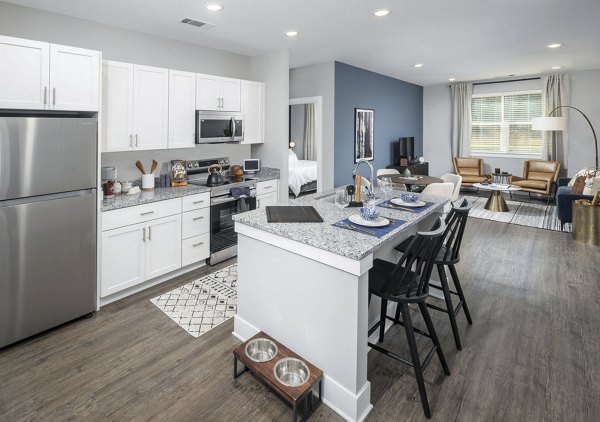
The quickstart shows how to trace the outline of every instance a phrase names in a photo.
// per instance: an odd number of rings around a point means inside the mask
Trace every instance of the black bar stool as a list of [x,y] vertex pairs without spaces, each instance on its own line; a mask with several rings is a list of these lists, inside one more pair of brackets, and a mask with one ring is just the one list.
[[[465,198],[459,207],[453,206],[446,218],[446,230],[443,237],[443,243],[437,256],[435,262],[439,276],[441,287],[434,284],[429,286],[443,291],[446,307],[445,309],[427,302],[427,307],[443,312],[448,314],[456,346],[458,350],[462,350],[459,332],[457,325],[456,317],[463,308],[468,324],[472,324],[472,320],[455,266],[460,260],[459,252],[470,209],[468,202]],[[456,291],[450,290],[449,285],[444,266],[448,266]],[[409,246],[410,242],[410,238],[405,241],[396,247],[397,251],[404,252]],[[458,304],[454,307],[452,299],[452,295],[458,296],[459,300]],[[396,318],[400,317],[397,311]]]
[[[404,326],[411,356],[411,361],[375,344],[367,343],[370,347],[394,359],[413,367],[415,372],[419,391],[424,412],[427,418],[431,417],[424,381],[423,372],[436,352],[446,375],[451,375],[425,302],[428,296],[429,280],[436,257],[439,252],[443,235],[445,231],[445,226],[440,218],[430,232],[420,232],[413,236],[405,252],[397,264],[378,259],[373,262],[373,266],[369,273],[369,303],[373,294],[381,298],[381,316],[379,322],[369,330],[369,336],[379,328],[379,342],[383,341],[387,319]],[[427,327],[428,333],[413,327],[409,306],[411,303],[417,304],[421,312]],[[415,333],[423,335],[433,340],[433,347],[421,363]],[[399,310],[402,314],[402,322],[398,316],[392,318],[387,316],[387,307],[389,301],[396,302]]]

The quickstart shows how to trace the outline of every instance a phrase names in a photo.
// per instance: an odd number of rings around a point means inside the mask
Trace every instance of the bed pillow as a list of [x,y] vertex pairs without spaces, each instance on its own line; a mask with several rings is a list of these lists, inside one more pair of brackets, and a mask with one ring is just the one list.
[[294,151],[290,148],[289,151],[289,162],[298,162],[298,158]]

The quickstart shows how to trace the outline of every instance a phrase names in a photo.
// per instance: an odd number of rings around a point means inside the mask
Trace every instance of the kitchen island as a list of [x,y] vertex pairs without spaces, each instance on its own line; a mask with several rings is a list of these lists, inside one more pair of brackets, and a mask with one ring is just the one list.
[[324,223],[267,223],[265,210],[257,210],[235,216],[238,239],[238,312],[235,318],[234,335],[243,342],[260,331],[264,331],[320,368],[324,371],[324,402],[341,416],[352,421],[363,420],[371,409],[370,396],[370,383],[367,379],[368,328],[377,322],[380,302],[374,297],[369,311],[368,302],[368,272],[376,257],[396,262],[398,256],[394,246],[419,230],[428,230],[442,212],[447,200],[440,197],[420,195],[433,205],[419,213],[380,208],[381,215],[407,222],[380,238],[331,225],[358,212],[357,208],[340,209],[333,203],[334,195],[332,191],[291,200],[289,205],[313,205],[323,219]]

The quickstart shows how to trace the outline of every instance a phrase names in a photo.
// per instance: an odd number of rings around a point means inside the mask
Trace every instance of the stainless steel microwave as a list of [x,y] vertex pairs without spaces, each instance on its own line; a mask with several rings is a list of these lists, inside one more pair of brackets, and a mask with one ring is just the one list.
[[196,111],[196,144],[215,143],[240,143],[243,139],[243,127],[244,123],[242,114],[223,113],[209,113],[201,111]]

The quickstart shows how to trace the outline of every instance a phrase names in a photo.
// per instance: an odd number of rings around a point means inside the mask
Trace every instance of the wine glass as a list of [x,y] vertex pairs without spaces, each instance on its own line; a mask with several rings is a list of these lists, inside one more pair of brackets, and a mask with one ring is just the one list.
[[393,190],[393,186],[392,181],[390,177],[382,177],[379,183],[381,191],[385,194],[385,199],[388,199]]
[[347,207],[350,201],[349,198],[348,193],[347,193],[345,188],[341,188],[343,189],[339,189],[336,191],[335,200],[335,204],[341,209]]

